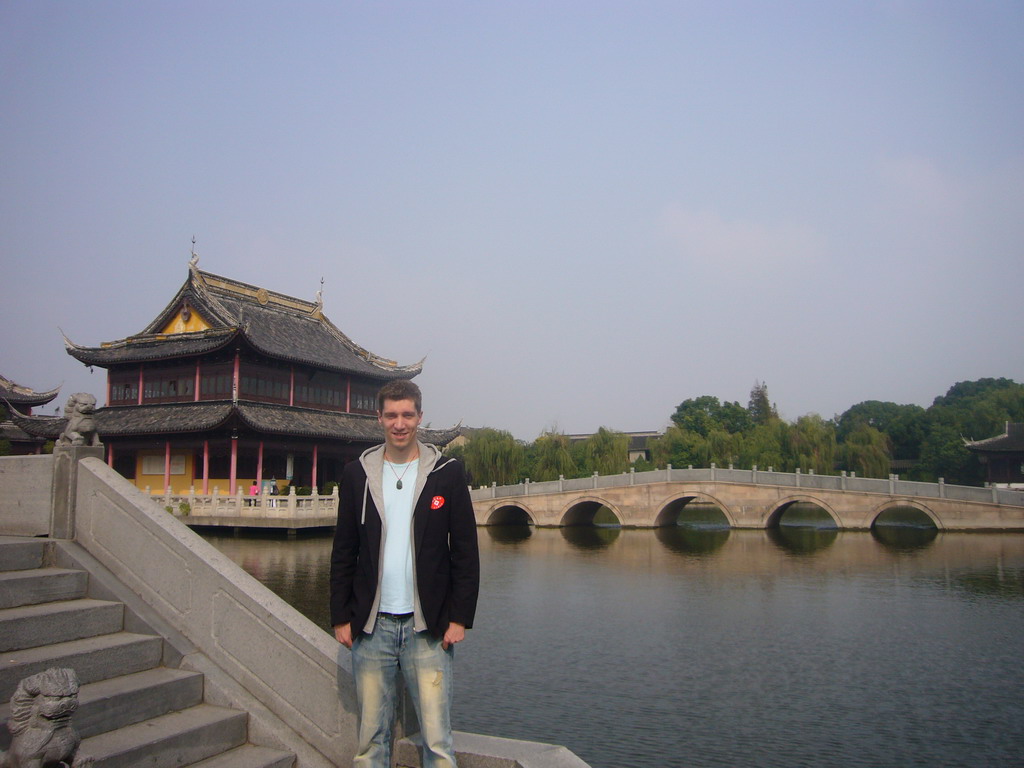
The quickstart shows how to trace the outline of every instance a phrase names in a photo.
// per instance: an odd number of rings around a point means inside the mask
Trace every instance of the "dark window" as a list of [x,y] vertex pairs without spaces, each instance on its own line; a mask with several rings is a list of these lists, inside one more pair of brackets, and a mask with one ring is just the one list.
[[337,374],[323,371],[305,372],[296,371],[296,393],[295,404],[306,407],[310,407],[328,410],[345,411],[347,383],[345,379]]
[[175,368],[171,369],[149,368],[143,370],[143,403],[194,401],[194,383],[195,371],[193,366],[186,368]]

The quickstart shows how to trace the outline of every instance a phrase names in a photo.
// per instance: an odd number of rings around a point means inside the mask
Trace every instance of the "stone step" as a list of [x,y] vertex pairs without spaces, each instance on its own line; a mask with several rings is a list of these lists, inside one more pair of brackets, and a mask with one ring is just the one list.
[[92,756],[94,768],[171,768],[190,765],[244,744],[247,738],[247,713],[206,704],[201,704],[181,711],[171,713],[82,740],[78,754]]
[[8,571],[32,569],[41,567],[44,548],[44,543],[38,540],[0,536],[0,571]]
[[9,652],[0,657],[0,701],[8,701],[22,679],[51,667],[69,667],[75,670],[82,685],[156,667],[160,664],[163,652],[163,641],[161,637],[124,632],[111,634]]
[[[79,707],[72,719],[72,724],[83,739],[172,712],[202,704],[204,679],[201,673],[162,667],[154,669],[122,676],[81,686],[79,693]],[[0,749],[9,749],[11,737],[7,725],[11,705],[5,702],[0,708]]]
[[290,753],[249,744],[229,751],[192,765],[192,768],[292,768],[296,757]]
[[88,574],[82,571],[57,568],[37,568],[30,570],[20,570],[0,572],[0,609],[56,601],[85,597],[88,580]]
[[79,599],[21,606],[0,610],[0,652],[5,652],[117,632],[123,628],[123,605],[119,603],[89,599]]

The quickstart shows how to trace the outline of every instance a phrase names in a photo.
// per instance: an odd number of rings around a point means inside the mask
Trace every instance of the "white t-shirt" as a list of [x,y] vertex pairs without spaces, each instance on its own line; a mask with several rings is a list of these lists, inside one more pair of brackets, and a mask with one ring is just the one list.
[[[414,612],[412,557],[412,521],[418,465],[418,458],[406,464],[394,464],[385,460],[383,470],[383,493],[386,528],[382,569],[381,597],[379,610],[383,612],[401,614]],[[401,478],[401,489],[397,488],[397,478]]]

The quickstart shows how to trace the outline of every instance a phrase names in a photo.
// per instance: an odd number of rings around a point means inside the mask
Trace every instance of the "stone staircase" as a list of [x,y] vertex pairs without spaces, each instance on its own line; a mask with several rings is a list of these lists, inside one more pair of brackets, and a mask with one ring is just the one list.
[[79,709],[71,721],[83,740],[79,752],[93,757],[95,768],[196,766],[200,768],[290,768],[295,760],[293,754],[248,744],[248,715],[244,712],[204,703],[204,675],[164,665],[164,641],[160,636],[126,631],[122,603],[88,598],[88,572],[45,566],[46,540],[0,537],[0,750],[9,749],[11,736],[7,728],[11,697],[21,679],[51,667],[71,667],[80,680]]

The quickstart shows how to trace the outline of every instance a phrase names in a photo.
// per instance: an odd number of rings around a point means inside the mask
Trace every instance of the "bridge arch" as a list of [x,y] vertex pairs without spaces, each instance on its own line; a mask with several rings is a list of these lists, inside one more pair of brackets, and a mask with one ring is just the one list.
[[913,508],[923,513],[935,526],[940,531],[944,529],[943,523],[937,514],[923,503],[913,499],[907,498],[901,498],[899,499],[887,499],[872,510],[869,519],[869,528],[874,528],[880,516],[887,511],[898,508]]
[[728,506],[715,496],[697,491],[685,491],[673,495],[664,500],[653,521],[653,527],[662,527],[674,525],[678,522],[679,516],[687,504],[693,502],[713,504],[721,511],[727,523],[730,528],[736,527],[736,521]]
[[523,504],[511,500],[498,503],[489,508],[484,516],[484,525],[536,525],[536,521],[530,509]]
[[809,494],[793,494],[778,501],[769,511],[765,518],[764,523],[764,528],[777,528],[783,515],[788,508],[794,504],[799,503],[811,504],[824,510],[832,520],[836,527],[841,529],[845,527],[841,517],[831,505],[821,499]]
[[614,504],[606,499],[596,496],[583,495],[573,500],[563,508],[559,516],[559,526],[570,526],[593,525],[596,514],[603,507],[611,512],[620,526],[624,524],[624,519],[621,510]]

